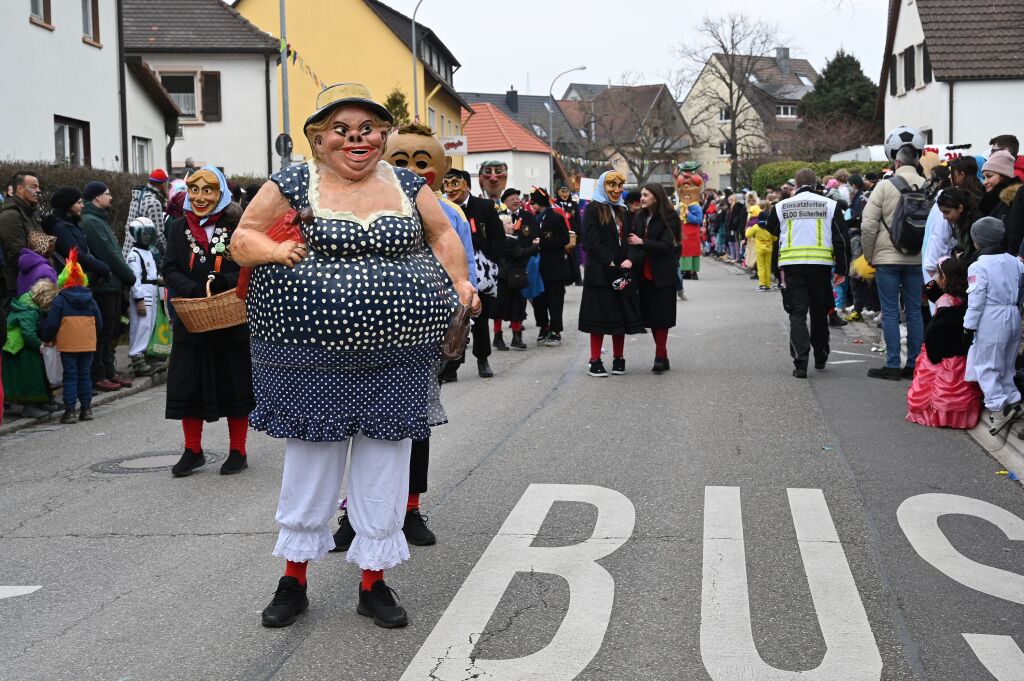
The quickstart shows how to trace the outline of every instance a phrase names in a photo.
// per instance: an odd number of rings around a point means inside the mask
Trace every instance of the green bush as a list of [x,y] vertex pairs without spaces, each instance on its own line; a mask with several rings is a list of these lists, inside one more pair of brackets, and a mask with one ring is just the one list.
[[852,174],[864,174],[870,172],[880,172],[890,164],[883,162],[843,161],[831,162],[781,161],[766,164],[757,168],[753,175],[752,181],[753,187],[759,194],[763,195],[768,184],[777,188],[794,177],[798,170],[808,167],[815,171],[819,178],[833,174],[840,169],[845,169]]
[[147,175],[95,169],[93,168],[41,162],[0,160],[0,176],[5,187],[8,179],[18,170],[30,170],[38,173],[42,192],[38,214],[40,216],[50,211],[50,198],[57,189],[65,186],[76,187],[80,192],[89,181],[99,180],[108,186],[113,196],[113,203],[109,212],[110,221],[115,235],[119,241],[123,240],[124,228],[129,210],[132,189],[146,183]]

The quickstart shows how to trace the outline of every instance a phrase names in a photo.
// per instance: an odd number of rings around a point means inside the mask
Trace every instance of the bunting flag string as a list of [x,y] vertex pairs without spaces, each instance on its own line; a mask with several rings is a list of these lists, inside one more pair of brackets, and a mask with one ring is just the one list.
[[327,86],[319,77],[316,73],[305,61],[298,51],[289,44],[286,44],[282,38],[281,43],[281,50],[286,56],[286,60],[290,60],[291,65],[298,66],[299,70],[311,78],[319,89],[323,89]]

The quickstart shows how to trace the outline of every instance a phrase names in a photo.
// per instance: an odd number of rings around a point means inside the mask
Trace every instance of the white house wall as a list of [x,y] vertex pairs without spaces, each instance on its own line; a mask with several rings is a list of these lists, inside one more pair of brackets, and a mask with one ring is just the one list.
[[472,178],[471,188],[474,194],[481,193],[478,177],[480,165],[486,161],[501,161],[508,165],[509,173],[507,186],[519,190],[525,194],[534,186],[544,186],[548,184],[547,180],[550,160],[549,155],[540,153],[507,151],[503,152],[470,153],[465,156],[464,167]]
[[177,139],[172,150],[172,160],[175,167],[182,167],[187,158],[192,158],[196,166],[210,164],[222,167],[227,175],[242,175],[265,176],[268,172],[267,150],[271,149],[273,170],[278,167],[278,158],[273,153],[273,142],[280,129],[275,114],[277,110],[276,59],[271,58],[270,76],[272,80],[270,89],[271,135],[267,137],[267,115],[264,55],[180,54],[144,54],[144,59],[153,71],[215,71],[220,72],[222,117],[221,122],[183,123],[184,139]]
[[[1024,80],[1009,81],[959,81],[953,86],[954,108],[954,131],[956,139],[950,141],[961,143],[971,143],[973,153],[987,155],[989,148],[988,141],[999,134],[1013,134],[1024,138],[1024,130],[1020,125],[1020,120],[1014,116],[1000,115],[1000,112],[1018,112],[1024,109]],[[948,100],[944,106],[948,108]]]
[[[164,114],[157,108],[139,83],[138,79],[126,67],[126,104],[128,125],[129,161],[129,171],[137,173],[147,173],[154,167],[166,168],[166,146],[169,140],[165,132]],[[150,140],[150,168],[137,167],[132,148],[133,136]]]
[[[956,142],[960,140],[951,140],[948,122],[948,86],[944,83],[934,81],[894,96],[886,93],[885,121],[886,131],[901,125],[908,125],[924,130],[931,130],[933,142],[937,143]],[[893,44],[893,54],[901,54],[906,48],[918,45],[925,41],[925,37],[916,4],[905,4],[901,6]],[[902,80],[902,72],[897,75],[897,81]],[[892,56],[887,55],[887,61]]]
[[116,170],[121,169],[121,144],[119,103],[117,27],[115,0],[99,0],[99,10],[101,49],[82,42],[82,3],[59,0],[52,2],[52,31],[29,22],[30,3],[26,1],[4,0],[0,5],[0,22],[5,59],[3,82],[3,104],[0,108],[0,156],[6,160],[17,160],[53,162],[55,158],[54,115],[89,122],[92,167]]

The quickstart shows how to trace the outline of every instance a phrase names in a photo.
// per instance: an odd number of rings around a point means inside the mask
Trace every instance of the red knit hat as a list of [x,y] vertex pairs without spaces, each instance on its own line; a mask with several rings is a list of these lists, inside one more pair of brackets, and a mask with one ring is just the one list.
[[168,176],[166,172],[161,168],[156,168],[149,173],[148,181],[152,183],[162,183],[167,182]]

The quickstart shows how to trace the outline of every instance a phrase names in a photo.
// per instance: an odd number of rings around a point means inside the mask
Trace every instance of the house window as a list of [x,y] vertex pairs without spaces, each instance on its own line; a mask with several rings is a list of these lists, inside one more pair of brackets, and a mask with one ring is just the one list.
[[197,98],[197,74],[193,73],[185,74],[170,74],[160,73],[160,79],[162,84],[167,91],[172,101],[176,104],[180,111],[182,119],[198,119]]
[[719,115],[719,122],[722,123],[730,122],[732,118],[730,108],[722,107],[724,108],[720,108]]
[[548,137],[547,132],[543,127],[537,124],[533,123],[531,126],[536,136],[540,138],[545,139]]
[[445,135],[445,128],[447,121],[446,116],[442,113],[440,116],[440,125],[439,132],[441,135]]
[[925,139],[926,145],[933,145],[933,130],[929,129],[922,129],[921,132]]
[[719,155],[723,157],[730,156],[730,144],[728,140],[720,142],[719,147]]
[[904,94],[906,90],[905,83],[905,65],[904,67],[905,53],[900,52],[896,57],[897,94]]
[[432,108],[428,108],[428,126],[432,129],[436,129],[436,124],[437,112]]
[[100,44],[99,15],[99,0],[81,0],[82,8],[82,17],[83,39],[95,44]]
[[151,153],[152,143],[150,139],[132,136],[132,150],[135,173],[147,173],[152,166],[152,157]]
[[923,73],[922,82],[926,84],[931,83],[933,79],[932,66],[927,43],[922,43],[922,58],[921,58]]
[[812,89],[814,88],[814,83],[807,76],[803,75],[799,75],[798,77],[802,84],[806,87]]
[[797,105],[789,104],[785,104],[783,105],[776,105],[776,118],[797,118]]
[[90,138],[89,123],[59,116],[54,116],[55,160],[59,163],[65,163],[72,166],[89,166],[91,162],[90,155]]
[[924,78],[924,43],[914,46],[915,81],[918,87],[922,87],[926,84]]
[[51,27],[51,0],[30,0],[30,19],[34,19],[36,23],[44,23],[47,27]]

